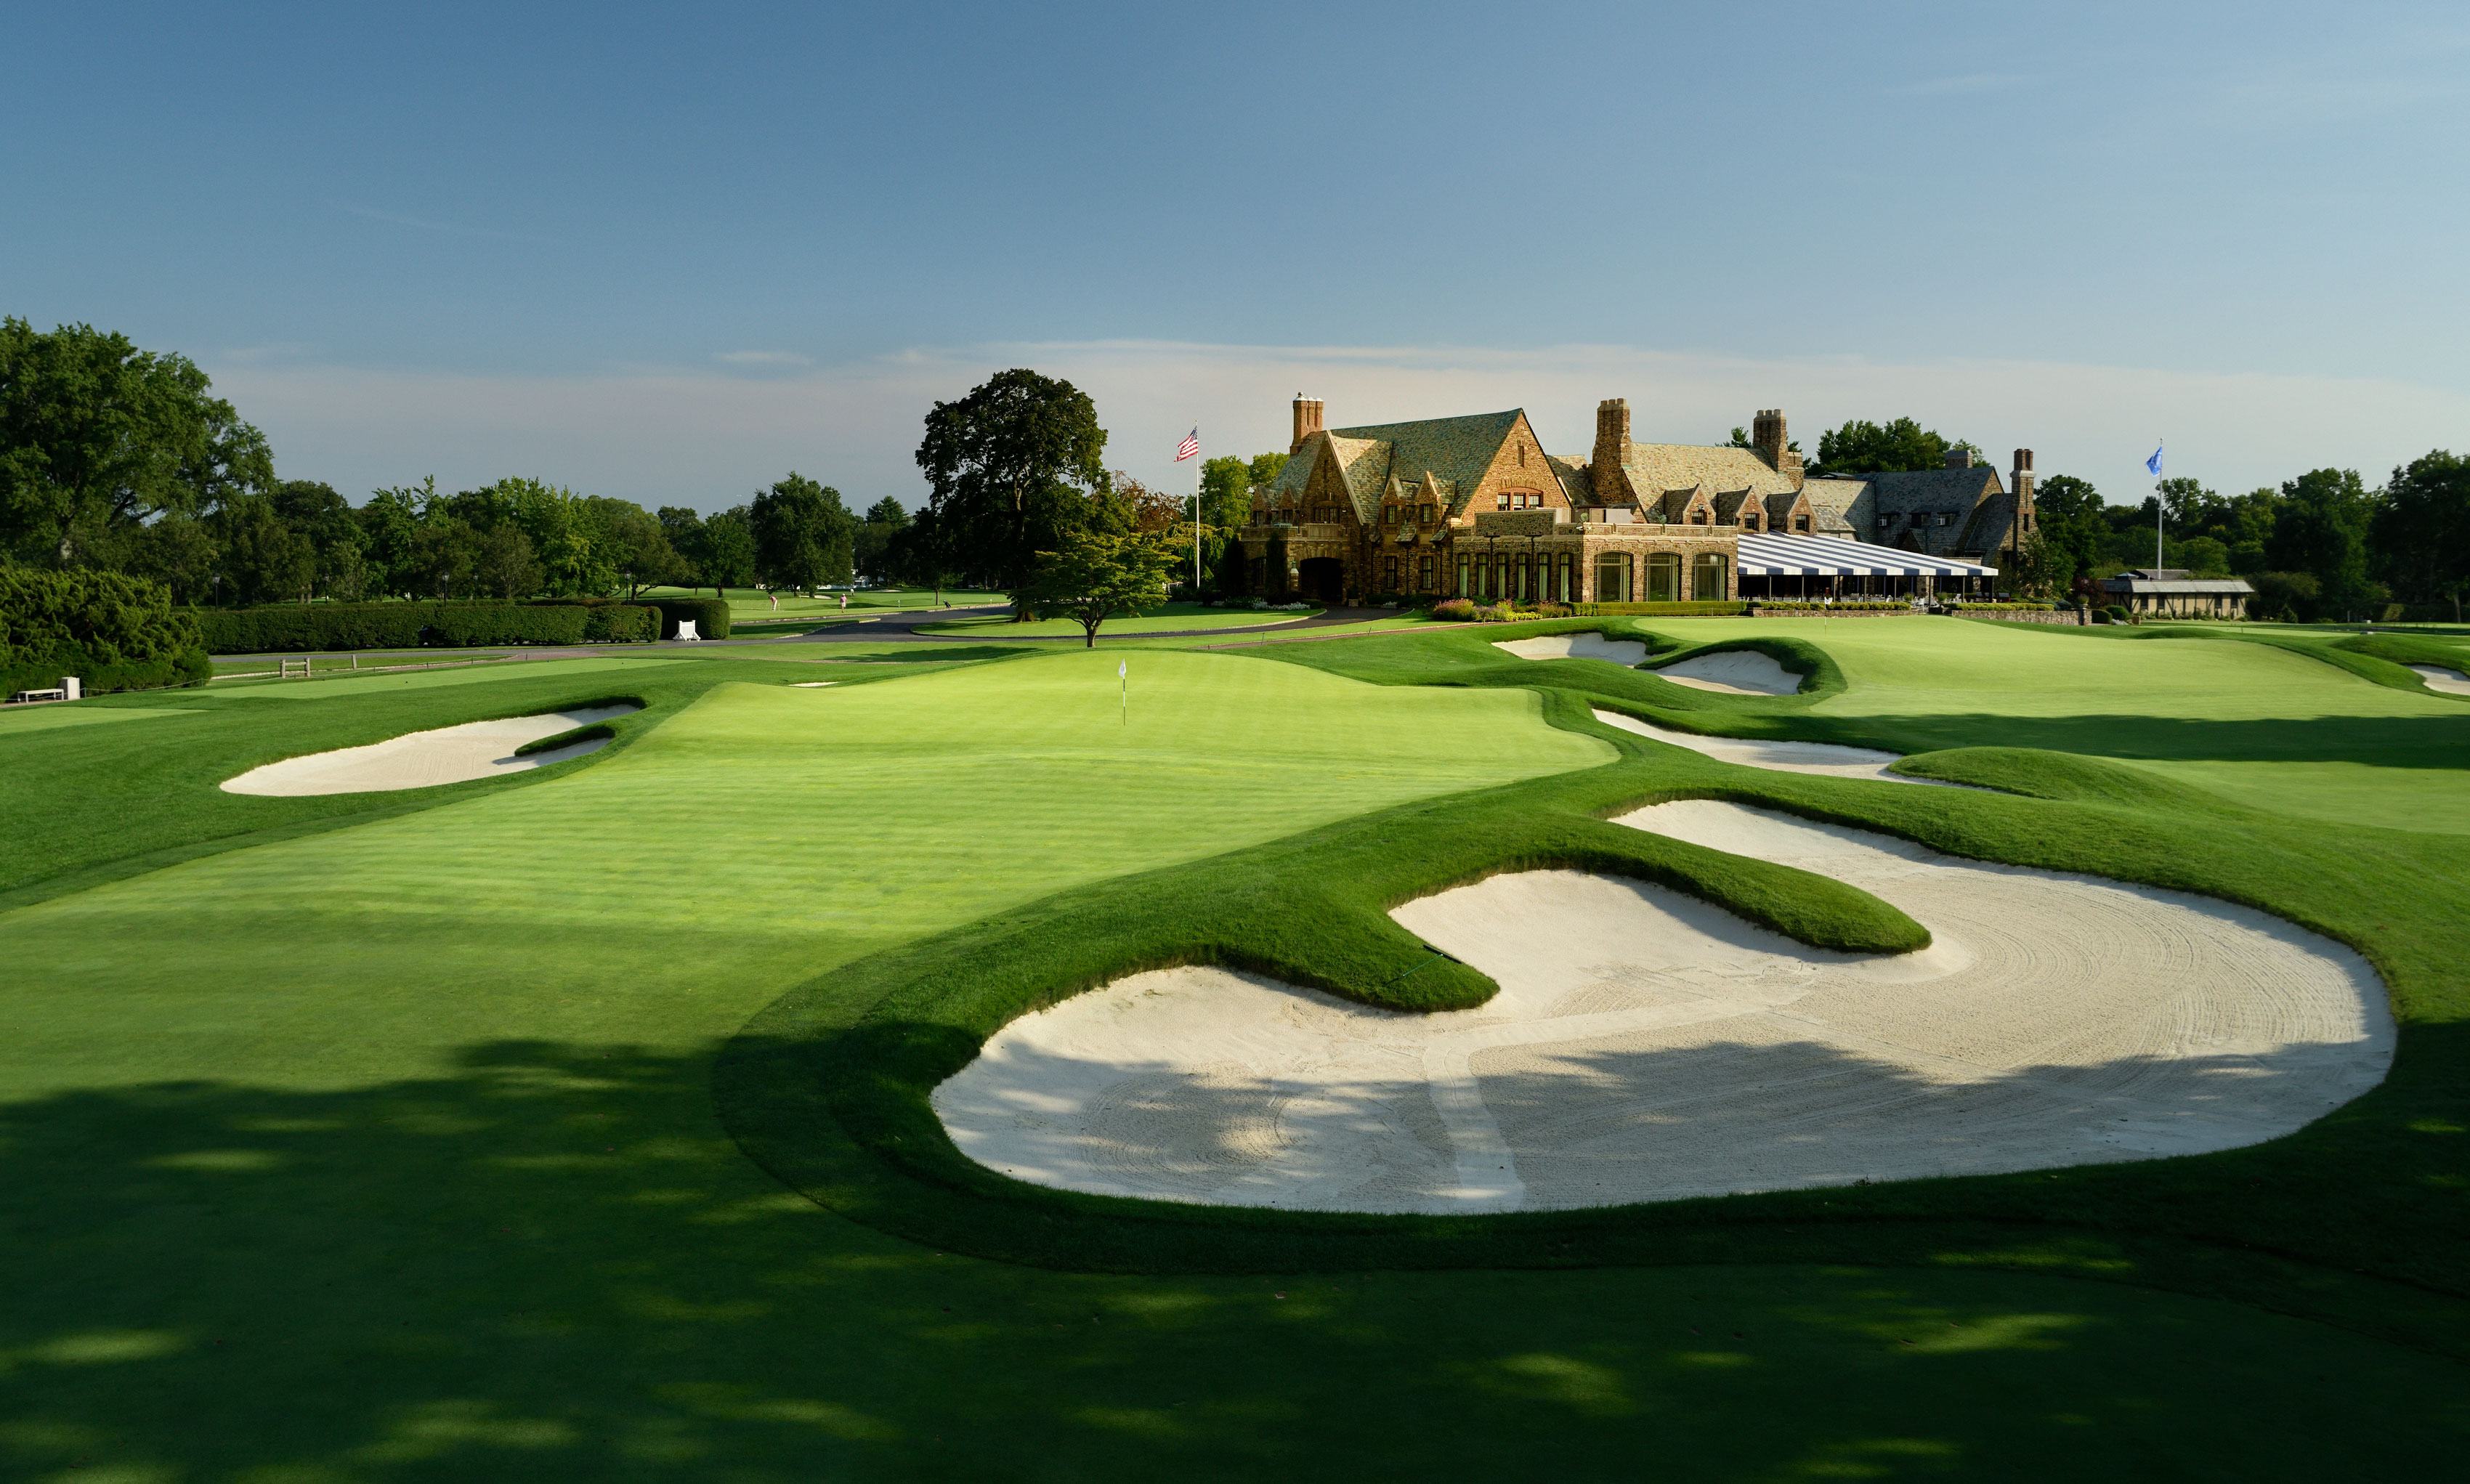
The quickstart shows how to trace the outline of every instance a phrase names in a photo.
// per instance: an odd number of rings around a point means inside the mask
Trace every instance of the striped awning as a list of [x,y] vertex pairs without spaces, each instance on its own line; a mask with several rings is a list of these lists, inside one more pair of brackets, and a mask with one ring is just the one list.
[[1998,574],[1994,568],[1952,558],[1900,550],[1833,536],[1745,533],[1737,538],[1739,571],[1744,575],[1991,577]]

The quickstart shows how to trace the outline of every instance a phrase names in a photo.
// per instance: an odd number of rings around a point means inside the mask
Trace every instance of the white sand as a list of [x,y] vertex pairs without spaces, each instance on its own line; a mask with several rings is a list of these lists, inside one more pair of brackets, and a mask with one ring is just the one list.
[[1496,642],[1495,647],[1527,660],[1584,659],[1603,660],[1628,667],[1635,667],[1645,659],[1646,647],[1641,640],[1609,640],[1601,633],[1585,632],[1537,637]]
[[1802,679],[1783,667],[1777,661],[1759,651],[1721,651],[1686,660],[1649,672],[1673,683],[1697,689],[1738,695],[1786,695],[1798,693]]
[[414,789],[553,765],[599,750],[609,739],[594,738],[550,751],[517,756],[514,751],[524,744],[641,709],[632,704],[568,710],[469,724],[410,733],[370,745],[290,758],[257,768],[221,783],[222,790],[240,794],[287,797]]
[[2428,688],[2448,694],[2470,695],[2470,673],[2445,667],[2421,664],[2412,664],[2407,667],[2418,674]]
[[842,684],[836,681],[816,682],[791,683],[792,688],[827,688]]
[[1899,783],[1955,787],[1969,786],[1937,779],[1890,773],[1889,766],[1904,754],[1834,744],[1708,736],[1666,729],[1619,713],[1596,708],[1592,713],[1599,722],[1665,743],[1688,749],[1723,762],[1773,770],[1838,777],[1871,778]]
[[1947,858],[1901,842],[1701,800],[1638,810],[1622,823],[1809,870],[1873,891],[1932,929],[1934,946],[1913,956],[1871,957],[1816,952],[1663,889],[1559,870],[1504,875],[1405,905],[1396,920],[1499,981],[1503,992],[1478,1009],[1425,1016],[1388,1013],[1223,969],[1186,968],[1141,974],[1013,1022],[933,1098],[961,1150],[997,1171],[1059,1188],[1182,1201],[1334,1210],[1449,1212],[1557,1208],[2139,1159],[2250,1145],[2294,1130],[2377,1084],[2389,1065],[2394,1036],[2382,984],[2350,951],[2268,916],[2205,898]]

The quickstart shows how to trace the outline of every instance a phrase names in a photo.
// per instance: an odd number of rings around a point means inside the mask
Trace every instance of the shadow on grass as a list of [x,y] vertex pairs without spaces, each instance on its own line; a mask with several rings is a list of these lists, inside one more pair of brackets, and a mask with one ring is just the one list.
[[2464,1439],[2458,1367],[2343,1333],[2220,1303],[2013,1274],[1797,1267],[1226,1278],[1076,1276],[973,1262],[877,1237],[788,1195],[737,1157],[709,1122],[707,1054],[517,1042],[473,1048],[431,1077],[336,1092],[192,1084],[68,1092],[10,1105],[0,1123],[10,1296],[0,1314],[0,1472],[22,1477],[221,1478],[1152,1476],[1326,1476],[1399,1471],[1630,1474],[1643,1449],[1681,1471],[1758,1473],[1860,1464],[1875,1476],[2133,1469],[2296,1475],[2432,1473]]

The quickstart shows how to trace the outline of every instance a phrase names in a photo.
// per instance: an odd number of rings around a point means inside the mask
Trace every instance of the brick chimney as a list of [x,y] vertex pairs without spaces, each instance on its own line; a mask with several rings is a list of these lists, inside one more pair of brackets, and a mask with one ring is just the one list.
[[1974,457],[1971,450],[1968,448],[1954,448],[1946,454],[1946,467],[1949,469],[1971,469],[1974,465]]
[[1622,504],[1629,502],[1622,468],[1631,441],[1630,410],[1626,399],[1616,398],[1599,401],[1591,467],[1591,488],[1598,503]]
[[1311,435],[1324,429],[1324,404],[1320,399],[1305,397],[1299,392],[1293,403],[1293,436],[1290,454],[1299,453],[1305,442]]
[[1754,416],[1752,445],[1763,461],[1780,473],[1788,475],[1798,488],[1803,478],[1803,462],[1801,454],[1790,450],[1784,413],[1778,409],[1759,409]]

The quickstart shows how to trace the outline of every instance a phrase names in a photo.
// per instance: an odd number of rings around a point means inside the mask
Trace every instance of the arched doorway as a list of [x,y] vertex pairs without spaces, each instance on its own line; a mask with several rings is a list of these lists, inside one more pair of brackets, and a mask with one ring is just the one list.
[[1340,559],[1329,557],[1318,557],[1303,560],[1297,569],[1298,591],[1307,599],[1326,605],[1335,605],[1342,602],[1344,584],[1344,565]]

